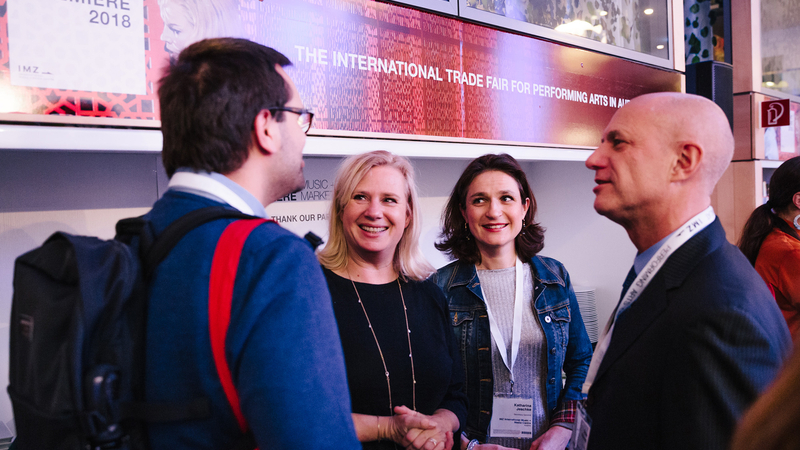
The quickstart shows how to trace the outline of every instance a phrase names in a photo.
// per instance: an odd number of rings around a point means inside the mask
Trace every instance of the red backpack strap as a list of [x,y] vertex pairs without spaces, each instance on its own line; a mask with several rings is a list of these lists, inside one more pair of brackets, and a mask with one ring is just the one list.
[[242,432],[247,432],[248,427],[241,410],[239,398],[235,388],[225,354],[225,348],[226,336],[230,320],[234,284],[241,254],[245,241],[253,230],[260,225],[274,220],[268,219],[236,220],[228,225],[219,238],[212,261],[209,286],[209,326],[211,346],[216,367],[222,386]]

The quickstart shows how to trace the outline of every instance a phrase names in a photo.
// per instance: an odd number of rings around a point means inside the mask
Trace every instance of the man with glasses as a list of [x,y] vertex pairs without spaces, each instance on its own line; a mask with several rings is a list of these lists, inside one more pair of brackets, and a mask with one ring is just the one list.
[[[235,219],[218,219],[191,230],[158,266],[151,279],[147,313],[146,400],[153,403],[182,404],[198,399],[210,399],[210,418],[147,425],[151,449],[226,449],[245,442],[243,429],[249,429],[259,449],[360,449],[353,426],[341,346],[324,277],[308,243],[270,221],[255,228],[244,242],[233,289],[222,355],[229,368],[232,385],[239,399],[241,416],[236,415],[217,372],[209,331],[218,314],[209,314],[209,283],[213,257],[222,231]],[[282,68],[290,64],[287,58],[274,50],[246,40],[225,38],[200,41],[184,49],[160,81],[159,94],[163,140],[163,163],[170,178],[169,189],[147,215],[156,235],[181,216],[208,206],[224,206],[253,216],[266,217],[265,206],[304,187],[302,151],[313,116],[303,105],[295,85]]]

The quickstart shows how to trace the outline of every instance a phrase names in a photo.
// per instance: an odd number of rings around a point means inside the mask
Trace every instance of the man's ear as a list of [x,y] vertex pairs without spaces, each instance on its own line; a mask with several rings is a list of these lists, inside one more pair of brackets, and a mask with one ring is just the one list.
[[679,143],[680,147],[678,151],[677,157],[672,170],[672,181],[682,181],[691,178],[697,173],[702,161],[704,154],[704,150],[699,143],[692,141],[686,141]]
[[262,109],[257,115],[254,120],[253,135],[253,143],[261,154],[273,154],[277,149],[278,144],[276,140],[278,133],[274,116],[266,109]]

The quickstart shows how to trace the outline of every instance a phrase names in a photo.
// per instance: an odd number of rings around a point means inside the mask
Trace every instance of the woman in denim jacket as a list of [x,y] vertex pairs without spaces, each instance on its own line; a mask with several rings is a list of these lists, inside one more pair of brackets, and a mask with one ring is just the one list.
[[[592,355],[592,349],[566,269],[559,261],[536,255],[543,247],[543,228],[535,222],[536,203],[525,174],[515,159],[507,154],[493,155],[480,156],[470,163],[456,184],[444,211],[442,241],[435,246],[457,260],[437,271],[436,280],[448,299],[452,326],[458,340],[466,373],[466,388],[470,406],[461,449],[532,449],[563,450],[568,443],[578,401],[582,399],[581,389]],[[507,425],[520,417],[528,419],[524,427],[517,427]],[[562,369],[566,374],[566,381],[562,385]]]

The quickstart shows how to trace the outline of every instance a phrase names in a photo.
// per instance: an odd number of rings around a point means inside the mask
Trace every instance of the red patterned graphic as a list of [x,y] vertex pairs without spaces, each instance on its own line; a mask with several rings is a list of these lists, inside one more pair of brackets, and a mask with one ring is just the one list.
[[[213,4],[194,0],[188,9],[181,0],[144,0],[147,95],[140,96],[10,86],[6,1],[0,2],[0,74],[0,112],[7,112],[2,99],[14,97],[20,113],[86,117],[86,123],[102,125],[100,118],[144,119],[158,126],[159,110],[156,92],[158,80],[171,52],[176,53],[193,41],[211,36],[240,36],[274,48],[288,56],[294,64],[288,71],[300,91],[304,104],[315,111],[315,127],[318,132],[384,133],[533,143],[550,146],[595,146],[600,139],[600,133],[618,107],[634,97],[648,92],[680,90],[680,74],[618,58],[562,45],[385,2],[364,0],[216,0]],[[148,126],[146,121],[132,126]]]
[[[12,86],[10,82],[7,0],[0,0],[0,112],[7,113],[93,117],[121,119],[138,119],[156,121],[160,118],[156,92],[158,79],[167,56],[160,38],[163,27],[159,14],[157,0],[143,0],[145,30],[144,34],[146,78],[147,82],[146,95],[118,94],[17,86]],[[17,108],[9,110],[10,105],[1,103],[13,101]],[[36,121],[35,117],[25,117],[31,121]]]

